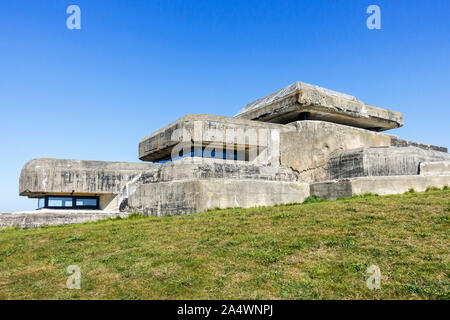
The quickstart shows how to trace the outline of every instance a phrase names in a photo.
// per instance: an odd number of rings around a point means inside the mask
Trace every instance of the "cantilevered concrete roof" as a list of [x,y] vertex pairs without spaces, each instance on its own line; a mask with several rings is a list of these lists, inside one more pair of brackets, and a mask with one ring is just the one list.
[[322,120],[377,131],[383,131],[399,127],[403,125],[403,117],[401,113],[369,105],[362,102],[353,96],[346,94],[301,82],[296,82],[284,88],[248,104],[234,117],[237,118],[284,124],[300,120]]
[[[221,146],[231,142],[226,139],[234,134],[238,134],[240,138],[245,138],[243,134],[252,130],[257,134],[264,133],[265,130],[291,131],[295,131],[295,127],[278,124],[219,116],[197,114],[186,116],[174,122],[152,134],[142,139],[139,145],[139,159],[145,161],[160,161],[170,157],[173,148],[184,141],[190,145],[199,142],[203,145],[209,145],[216,144]],[[248,147],[257,147],[259,144],[252,145],[252,142],[247,142]],[[236,142],[236,148],[246,147]],[[263,139],[259,136],[259,143]]]

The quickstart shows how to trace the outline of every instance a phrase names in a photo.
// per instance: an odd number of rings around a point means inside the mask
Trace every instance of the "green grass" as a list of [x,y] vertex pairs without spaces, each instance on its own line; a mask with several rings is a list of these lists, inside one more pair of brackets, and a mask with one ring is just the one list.
[[[147,217],[136,215],[128,219],[119,219],[76,225],[23,230],[11,229],[0,231],[0,299],[449,299],[450,275],[449,246],[450,220],[450,189],[429,191],[424,193],[410,192],[404,195],[388,196],[367,195],[351,199],[325,202],[310,198],[309,203],[270,207],[216,210],[185,216]],[[82,270],[81,290],[67,290],[66,285],[68,265],[78,265]],[[366,286],[367,267],[374,264],[381,268],[381,290],[370,291]]]

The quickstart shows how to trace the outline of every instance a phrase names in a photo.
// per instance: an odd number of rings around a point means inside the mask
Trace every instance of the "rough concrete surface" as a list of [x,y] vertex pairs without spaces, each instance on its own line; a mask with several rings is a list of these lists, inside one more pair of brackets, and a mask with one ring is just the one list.
[[[72,194],[70,190],[75,190],[74,195],[83,194],[100,196],[100,208],[107,210],[134,211],[158,215],[165,214],[178,214],[191,213],[200,208],[210,208],[207,203],[208,199],[197,196],[192,201],[192,187],[197,185],[191,181],[214,180],[217,186],[223,186],[231,183],[246,184],[242,181],[256,181],[246,183],[252,186],[254,195],[258,190],[258,184],[263,186],[265,182],[272,181],[273,193],[277,190],[284,190],[275,186],[277,182],[296,182],[298,178],[297,174],[289,169],[280,167],[255,165],[249,162],[202,158],[187,158],[178,161],[161,164],[146,164],[136,167],[134,163],[122,163],[91,161],[47,159],[36,159],[27,164],[22,172],[20,190],[27,190],[21,193],[31,197],[38,197],[46,194],[57,195],[63,195]],[[229,198],[230,194],[224,194],[216,199],[226,203],[234,202],[234,198]],[[134,200],[145,188],[145,199],[140,200],[139,204],[133,204],[132,195]],[[284,195],[278,195],[270,204],[284,203]],[[266,203],[264,199],[260,201],[255,198],[254,205],[261,205]],[[48,178],[52,179],[52,183],[43,182]],[[246,206],[251,198],[249,193]],[[92,181],[96,182],[91,184],[85,181]],[[63,179],[68,176],[73,178]],[[266,197],[271,200],[271,195]],[[267,187],[265,190],[270,193]]]
[[[162,165],[158,171],[145,171],[118,196],[119,207],[121,211],[137,211],[152,215],[175,214],[184,214],[220,207],[225,203],[229,206],[236,206],[236,196],[239,198],[246,197],[238,204],[249,207],[251,203],[255,206],[267,204],[264,203],[278,204],[286,202],[283,193],[287,190],[289,199],[298,198],[293,202],[297,202],[304,197],[298,194],[297,190],[283,189],[284,183],[288,182],[296,186],[298,178],[294,171],[289,169],[232,162],[214,159],[198,159],[192,158]],[[217,187],[217,192],[212,199],[202,195],[207,186]],[[259,198],[260,190],[265,190],[267,196]],[[239,195],[234,195],[237,190],[241,190]],[[226,187],[233,189],[228,193]],[[214,181],[213,186],[209,184]]]
[[432,150],[426,150],[416,147],[373,147],[369,148],[361,148],[341,151],[337,152],[331,156],[328,162],[328,166],[329,176],[331,180],[345,178],[369,176],[383,176],[412,175],[419,174],[419,165],[423,162],[446,160],[450,161],[450,154]]
[[34,159],[27,163],[22,169],[19,181],[19,194],[33,198],[41,197],[45,195],[52,195],[65,196],[63,195],[99,196],[100,208],[107,210],[117,210],[118,206],[115,200],[116,195],[120,192],[141,173],[146,170],[150,170],[157,165],[146,163],[137,163],[115,162],[95,161],[60,159]]
[[450,161],[438,161],[434,162],[424,162],[420,163],[420,174],[425,176],[436,175],[450,175]]
[[296,171],[299,175],[301,181],[308,182],[322,181],[329,180],[328,165],[328,161],[331,156],[338,151],[363,147],[380,146],[390,146],[392,136],[385,134],[361,129],[322,121],[299,121],[294,123],[296,131],[281,133],[280,140],[281,140],[280,151],[281,166],[290,168]]
[[[397,150],[396,154],[404,155],[410,151],[414,152],[410,157],[415,160],[416,169],[400,174],[417,174],[419,161],[436,161],[450,158],[445,148],[412,142],[399,139],[392,135],[367,130],[323,121],[305,120],[307,121],[299,121],[289,124],[295,126],[296,130],[280,133],[280,166],[294,170],[299,176],[299,180],[305,182],[313,182],[324,181],[339,178],[338,174],[345,176],[347,167],[343,166],[343,173],[334,167],[330,169],[330,165],[335,167],[340,154],[348,152],[350,154],[360,148],[397,146],[400,148],[388,150]],[[386,175],[398,175],[394,169],[391,173],[385,169]],[[385,152],[386,157],[391,155]],[[370,161],[366,166],[370,165]]]
[[11,213],[0,213],[0,229],[3,228],[15,227],[26,228],[50,226],[74,224],[78,223],[91,222],[99,220],[118,217],[119,216],[123,218],[129,215],[125,213],[101,210],[59,210],[43,209],[41,210],[30,211]]
[[300,82],[297,82],[291,85],[245,106],[235,117],[239,118],[269,122],[280,123],[288,123],[294,121],[303,119],[310,120],[323,120],[378,131],[388,130],[399,127],[403,125],[403,117],[401,113],[368,105],[356,99],[355,97],[334,91]]
[[347,179],[342,179],[340,180],[336,180],[320,182],[312,183],[310,186],[310,194],[318,197],[324,199],[331,200],[335,200],[341,198],[351,198],[353,195],[351,182]]
[[431,150],[443,152],[448,152],[448,150],[446,147],[438,146],[427,144],[410,141],[404,140],[399,138],[395,136],[391,136],[391,146],[400,147],[410,147],[408,146],[416,147],[427,150]]
[[345,179],[314,183],[310,187],[310,194],[330,200],[334,200],[341,197],[351,197],[354,195],[362,195],[366,193],[378,194],[378,195],[401,194],[413,189],[418,192],[424,191],[429,187],[443,188],[445,186],[450,186],[450,175],[420,176],[422,175],[405,175],[401,176],[390,176],[364,177]]
[[236,180],[214,179],[201,180],[193,179],[192,180],[174,181],[158,183],[141,184],[136,188],[135,192],[124,201],[121,210],[129,212],[142,212],[148,215],[159,216],[169,214],[178,215],[204,211],[208,209],[235,207],[269,206],[277,204],[283,204],[301,202],[309,195],[309,184],[303,183],[291,182],[252,180]]
[[195,145],[200,146],[219,146],[224,149],[227,148],[246,150],[259,146],[271,148],[272,142],[272,131],[281,132],[293,130],[295,129],[289,126],[233,118],[205,115],[190,115],[182,118],[148,136],[141,140],[139,147],[139,159],[145,161],[159,161],[169,159],[175,146],[182,147],[187,144],[190,147]]
[[113,162],[60,159],[35,159],[28,162],[23,168],[21,172],[19,184],[19,191],[20,195],[25,196],[38,197],[47,193],[64,195],[111,194],[120,192],[124,185],[135,176],[145,170],[152,169],[155,164],[141,163]]

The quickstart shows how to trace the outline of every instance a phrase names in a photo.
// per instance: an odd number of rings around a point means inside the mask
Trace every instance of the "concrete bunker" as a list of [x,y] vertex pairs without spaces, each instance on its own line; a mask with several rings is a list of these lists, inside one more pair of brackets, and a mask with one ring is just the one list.
[[366,192],[384,194],[401,193],[407,188],[421,190],[429,186],[441,186],[450,184],[449,162],[450,158],[446,148],[402,140],[395,136],[379,132],[403,126],[403,117],[401,113],[368,105],[353,96],[300,82],[296,83],[248,104],[234,117],[203,115],[187,115],[139,141],[139,162],[135,163],[52,159],[35,159],[26,164],[21,173],[19,187],[20,195],[43,200],[43,207],[58,209],[63,205],[75,209],[93,209],[108,212],[141,212],[148,215],[187,214],[214,208],[261,206],[301,202],[312,194],[329,199]]

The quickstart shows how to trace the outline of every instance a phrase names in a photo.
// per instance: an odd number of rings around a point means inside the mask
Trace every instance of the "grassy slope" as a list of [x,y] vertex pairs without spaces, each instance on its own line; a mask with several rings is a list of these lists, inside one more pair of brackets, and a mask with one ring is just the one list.
[[[449,258],[450,190],[381,197],[372,196],[328,202],[247,209],[232,209],[218,210],[186,216],[151,217],[106,221],[70,226],[23,230],[0,230],[0,298],[51,299],[79,298],[148,299],[278,299],[329,298],[344,299],[450,298],[450,263]],[[372,264],[379,265],[382,274],[381,291],[371,291],[366,288],[366,268]],[[80,265],[82,274],[81,290],[68,290],[65,286],[67,265]]]

